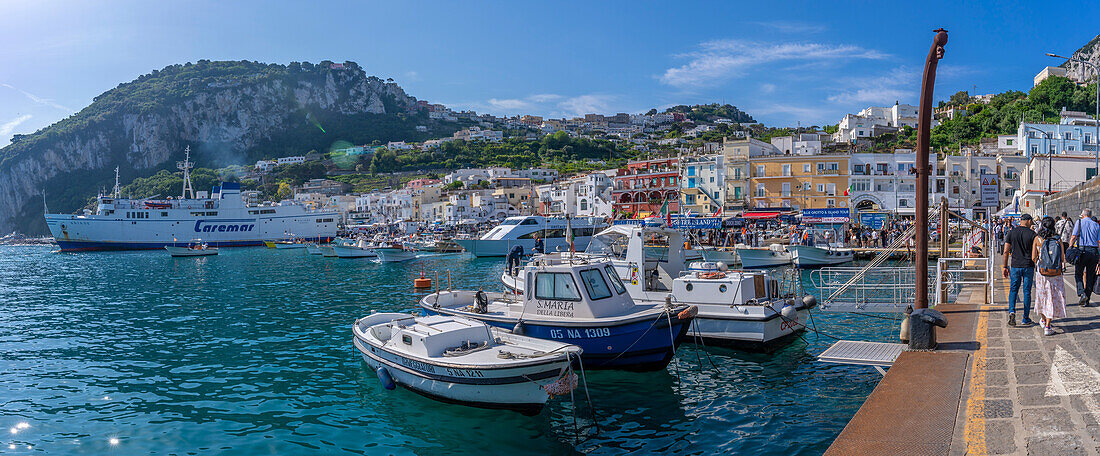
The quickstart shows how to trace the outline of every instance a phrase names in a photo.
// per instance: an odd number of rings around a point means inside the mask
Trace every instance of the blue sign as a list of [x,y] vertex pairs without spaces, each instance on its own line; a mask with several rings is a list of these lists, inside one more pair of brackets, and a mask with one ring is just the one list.
[[613,221],[613,225],[639,225],[637,226],[645,225],[645,220],[641,219],[620,219]]
[[682,229],[720,229],[722,225],[722,220],[718,217],[674,217],[670,220],[673,228]]
[[872,228],[878,230],[882,229],[886,225],[887,213],[859,213],[859,221],[860,225]]
[[850,222],[850,212],[848,208],[822,208],[818,209],[802,209],[802,223],[826,224],[845,223]]

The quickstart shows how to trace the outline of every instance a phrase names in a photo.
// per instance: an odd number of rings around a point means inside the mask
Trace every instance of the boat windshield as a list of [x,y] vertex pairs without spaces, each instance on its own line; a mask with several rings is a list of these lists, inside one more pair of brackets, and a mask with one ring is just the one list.
[[620,294],[626,292],[625,287],[621,280],[612,266],[605,266],[605,270],[610,279],[611,282],[617,293]]
[[624,259],[627,252],[629,237],[620,233],[610,233],[602,235],[596,236],[592,238],[587,248],[586,253],[591,255],[606,256],[615,259]]
[[553,273],[541,272],[536,275],[536,279],[535,294],[537,299],[554,300],[562,300],[579,301],[580,297],[577,291],[576,285],[571,274],[567,273]]
[[596,300],[607,298],[613,296],[599,269],[587,269],[579,273],[583,283],[591,299]]

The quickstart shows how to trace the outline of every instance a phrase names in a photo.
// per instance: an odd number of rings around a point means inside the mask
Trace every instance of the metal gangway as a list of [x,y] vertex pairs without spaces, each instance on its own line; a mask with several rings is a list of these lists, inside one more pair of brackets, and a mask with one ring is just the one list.
[[901,312],[916,300],[915,267],[880,267],[873,268],[851,267],[828,267],[810,271],[810,280],[824,298],[820,305],[821,310],[826,311]]

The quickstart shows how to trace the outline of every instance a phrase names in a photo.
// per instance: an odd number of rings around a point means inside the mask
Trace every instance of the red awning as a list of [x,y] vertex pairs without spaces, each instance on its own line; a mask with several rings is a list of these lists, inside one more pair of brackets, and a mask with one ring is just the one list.
[[780,214],[780,212],[746,212],[742,214],[742,218],[749,219],[766,219],[777,218]]

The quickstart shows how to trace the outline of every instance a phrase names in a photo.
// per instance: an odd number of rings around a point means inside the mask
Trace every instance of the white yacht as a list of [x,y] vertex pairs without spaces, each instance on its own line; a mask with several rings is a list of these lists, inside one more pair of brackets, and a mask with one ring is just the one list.
[[183,194],[177,199],[130,199],[121,197],[116,167],[116,183],[112,194],[98,196],[96,212],[83,215],[67,214],[44,214],[47,226],[62,251],[159,249],[169,246],[188,246],[189,240],[200,237],[211,247],[263,245],[265,240],[289,241],[293,238],[305,240],[325,240],[335,238],[339,216],[336,212],[312,210],[299,203],[271,203],[255,206],[246,204],[238,183],[224,182],[207,192],[193,190],[189,174],[194,164],[187,159],[176,164],[183,173]]
[[574,237],[574,248],[578,251],[582,251],[587,247],[592,235],[607,226],[603,218],[587,217],[574,218],[568,221],[563,218],[548,218],[541,216],[518,216],[507,218],[499,225],[477,239],[463,239],[457,238],[453,241],[476,256],[505,256],[516,246],[521,246],[526,255],[534,251],[536,237],[543,239],[543,252],[570,251],[569,241],[566,236],[567,225]]

